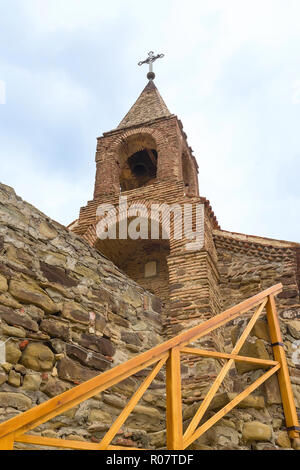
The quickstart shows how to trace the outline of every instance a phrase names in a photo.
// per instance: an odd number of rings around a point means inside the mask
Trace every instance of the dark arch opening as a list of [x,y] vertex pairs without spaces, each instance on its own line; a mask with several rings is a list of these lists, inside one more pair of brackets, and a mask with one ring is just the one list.
[[144,148],[136,152],[131,155],[127,160],[122,172],[120,180],[121,191],[125,191],[138,188],[145,185],[156,178],[157,170],[157,163],[158,155],[156,150],[152,148]]
[[142,133],[137,133],[126,138],[120,146],[118,156],[120,188],[121,192],[128,191],[139,188],[143,186],[151,184],[156,180],[158,161],[159,156],[156,141],[150,134]]
[[143,150],[136,152],[128,158],[128,164],[132,173],[138,177],[147,177],[152,178],[156,177],[157,165],[157,153],[155,149],[143,149]]
[[[115,227],[117,238],[113,239],[108,238],[103,240],[98,239],[94,245],[96,249],[112,261],[118,267],[132,279],[144,288],[160,298],[165,305],[169,300],[169,276],[167,259],[170,255],[170,240],[162,238],[166,233],[161,225],[159,230],[160,235],[158,239],[150,239],[151,234],[150,229],[151,221],[147,220],[149,230],[148,239],[142,239],[134,240],[130,238],[122,239],[118,238],[119,230],[119,222],[110,226]],[[135,218],[129,218],[127,222],[128,224]],[[151,268],[149,273],[149,264],[151,264]]]

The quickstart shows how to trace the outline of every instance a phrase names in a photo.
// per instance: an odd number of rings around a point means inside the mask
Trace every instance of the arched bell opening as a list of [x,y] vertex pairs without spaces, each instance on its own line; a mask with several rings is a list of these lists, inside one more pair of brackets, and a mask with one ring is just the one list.
[[127,191],[151,184],[156,180],[157,174],[158,153],[156,143],[152,136],[145,134],[137,134],[128,137],[124,143],[122,144],[118,158],[120,170],[120,186],[121,192]]

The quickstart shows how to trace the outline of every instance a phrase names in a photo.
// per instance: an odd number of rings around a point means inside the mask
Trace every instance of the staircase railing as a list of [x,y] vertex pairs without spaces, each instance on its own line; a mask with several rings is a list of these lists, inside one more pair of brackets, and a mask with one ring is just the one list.
[[[111,443],[136,405],[164,365],[166,365],[166,419],[167,449],[183,450],[189,446],[205,432],[269,378],[277,372],[287,430],[291,438],[299,437],[299,426],[286,358],[281,335],[274,297],[282,291],[282,285],[278,284],[250,298],[197,326],[99,375],[7,421],[0,424],[0,449],[13,449],[14,442],[26,443],[35,445],[74,449],[102,450],[113,449],[129,450],[127,449],[145,450],[111,445]],[[26,433],[84,401],[124,380],[149,366],[153,368],[121,412],[105,435],[100,443],[85,442],[51,438]],[[182,410],[181,375],[180,364],[182,354],[224,359],[228,361],[221,369],[186,430],[183,433]],[[261,369],[269,369],[242,392],[205,422],[198,426],[231,366],[236,361],[261,365]],[[255,311],[231,353],[217,352],[186,346],[256,307]],[[239,352],[257,320],[265,309],[266,313],[274,356],[274,360],[269,360],[240,356]]]

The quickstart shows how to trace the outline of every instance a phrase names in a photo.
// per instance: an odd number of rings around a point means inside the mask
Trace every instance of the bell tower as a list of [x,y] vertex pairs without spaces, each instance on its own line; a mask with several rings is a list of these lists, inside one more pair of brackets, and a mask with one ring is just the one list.
[[[143,63],[149,64],[148,82],[138,98],[116,129],[105,133],[97,139],[96,162],[96,174],[94,190],[94,199],[81,208],[79,218],[68,228],[86,239],[89,243],[109,258],[121,269],[142,286],[157,295],[162,301],[164,322],[167,336],[173,336],[181,331],[209,318],[219,312],[220,306],[218,288],[219,275],[217,265],[217,255],[213,240],[212,230],[219,227],[208,200],[199,196],[198,179],[198,166],[180,120],[170,112],[154,83],[153,61],[161,57],[149,52],[149,56]],[[143,217],[151,219],[153,206],[163,207],[167,212],[161,211],[156,221],[159,227],[159,236],[153,238],[150,233],[143,238],[120,236],[115,239],[102,238],[97,231],[98,216],[97,209],[102,204],[107,204],[116,209],[116,218],[112,218],[110,228],[112,232],[120,234],[119,227],[132,222],[132,215],[124,217],[124,211],[120,207],[120,198],[126,198],[126,206],[145,207]],[[179,212],[187,207],[190,212],[191,228],[195,230],[198,208],[203,207],[203,222],[198,234],[204,242],[188,250],[185,231],[181,238],[177,236],[183,222]],[[165,222],[168,214],[173,223],[171,231],[165,230]],[[143,225],[141,213],[138,226]]]
[[156,182],[169,181],[183,181],[187,192],[192,195],[198,195],[198,189],[197,176],[198,166],[186,141],[186,137],[182,129],[182,125],[178,118],[169,111],[153,81],[149,81],[137,100],[116,129],[106,133],[98,139],[96,158],[97,169],[94,196],[95,198],[108,194],[114,194],[147,186]]

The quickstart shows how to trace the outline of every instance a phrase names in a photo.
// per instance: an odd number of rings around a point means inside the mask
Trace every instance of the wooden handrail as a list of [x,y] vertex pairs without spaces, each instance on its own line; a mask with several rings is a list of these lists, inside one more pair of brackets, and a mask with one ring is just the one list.
[[66,411],[67,406],[70,402],[74,406],[83,401],[127,378],[161,359],[167,351],[179,345],[183,347],[191,342],[196,340],[237,317],[243,313],[258,305],[263,300],[270,295],[276,295],[282,291],[282,284],[278,284],[230,308],[222,313],[199,325],[133,358],[125,363],[115,367],[61,394],[29,410],[23,415],[19,415],[4,423],[0,424],[0,437],[18,430],[21,434]]
[[[287,367],[282,356],[278,353],[275,361],[252,358],[242,358],[238,353],[255,322],[267,304],[269,315],[274,324],[273,317],[276,313],[272,301],[276,295],[282,291],[282,284],[278,284],[246,300],[203,323],[135,357],[123,364],[117,366],[27,411],[5,422],[0,425],[0,448],[12,448],[14,441],[50,444],[50,441],[59,445],[59,439],[48,440],[37,436],[24,435],[26,432],[36,427],[106,389],[120,382],[153,364],[157,364],[136,393],[126,406],[98,447],[98,449],[117,448],[109,444],[116,434],[157,373],[166,361],[167,409],[167,427],[168,449],[182,449],[202,433],[203,426],[196,430],[197,426],[229,369],[235,360],[240,361],[246,361],[261,364],[262,368],[272,367],[271,371],[267,372],[261,380],[263,381],[282,367],[287,368],[281,378],[285,383],[288,417],[289,424],[293,426],[297,422],[293,405],[293,400]],[[183,437],[182,424],[180,372],[180,353],[222,358],[228,361],[219,374],[208,395],[203,402]],[[233,320],[254,307],[258,307],[256,311],[231,354],[207,351],[185,347],[190,343]],[[87,443],[81,448],[92,448],[95,444]],[[69,442],[65,440],[61,447],[67,447]],[[278,333],[276,329],[271,337],[277,337]],[[70,447],[74,448],[75,444],[69,441]],[[293,438],[298,433],[293,431]]]

